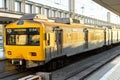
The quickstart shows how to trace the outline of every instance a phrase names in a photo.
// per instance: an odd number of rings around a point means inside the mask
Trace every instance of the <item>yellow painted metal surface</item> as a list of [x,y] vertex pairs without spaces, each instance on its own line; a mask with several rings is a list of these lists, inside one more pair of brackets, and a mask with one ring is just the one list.
[[[7,46],[5,47],[6,53],[6,57],[12,59],[19,59],[32,60],[39,60],[37,61],[41,60],[44,61],[45,60],[45,56],[41,47],[39,46],[33,46],[35,47],[31,46]],[[36,53],[36,56],[32,56],[31,53],[32,52]],[[11,51],[11,55],[8,55],[8,51]]]
[[[45,32],[44,28],[42,27],[44,27],[41,23],[33,21],[24,21],[24,24],[22,25],[17,25],[17,22],[13,23],[10,24],[5,27],[8,28],[39,28],[40,30],[40,46],[27,46],[29,45],[22,46],[18,45],[20,46],[16,45],[7,45],[5,44],[5,52],[6,58],[11,59],[21,59],[30,60],[45,61],[45,49],[44,51],[45,47],[45,46],[44,42],[45,43],[44,39],[44,35],[43,35]],[[32,56],[31,54],[32,52],[37,54],[35,55],[37,56]],[[10,50],[12,54],[10,55],[8,55],[8,53]],[[7,41],[5,37],[5,42]]]

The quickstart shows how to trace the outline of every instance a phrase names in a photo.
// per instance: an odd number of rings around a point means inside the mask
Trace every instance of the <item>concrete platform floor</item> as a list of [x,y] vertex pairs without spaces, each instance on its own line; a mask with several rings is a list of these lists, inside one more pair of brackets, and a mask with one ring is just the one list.
[[91,75],[86,78],[85,80],[120,80],[120,56],[119,56],[113,60],[98,70]]

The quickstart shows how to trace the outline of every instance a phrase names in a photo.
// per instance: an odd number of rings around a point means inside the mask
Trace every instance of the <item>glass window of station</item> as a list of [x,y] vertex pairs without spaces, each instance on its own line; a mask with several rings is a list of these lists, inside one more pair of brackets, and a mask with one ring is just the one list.
[[41,7],[36,7],[36,13],[41,13]]
[[5,9],[6,7],[6,0],[0,0],[0,7],[1,9]]
[[17,2],[16,0],[15,5],[15,11],[17,12],[21,12],[21,2]]
[[32,5],[28,4],[26,4],[25,7],[25,13],[32,13]]

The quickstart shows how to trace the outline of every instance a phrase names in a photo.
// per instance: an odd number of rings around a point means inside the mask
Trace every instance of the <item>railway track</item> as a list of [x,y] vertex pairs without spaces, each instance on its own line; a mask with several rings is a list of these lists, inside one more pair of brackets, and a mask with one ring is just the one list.
[[7,65],[3,66],[4,67],[6,68],[2,70],[0,70],[0,80],[17,80],[21,78],[32,74],[33,76],[36,72],[41,71],[43,71],[43,68],[41,67],[39,67],[27,69],[20,70],[16,67],[10,64],[9,64],[7,60],[3,61],[0,62],[4,62],[2,63]]
[[72,64],[56,71],[53,71],[52,74],[52,80],[84,80],[84,78],[85,78],[92,73],[107,63],[115,58],[120,55],[120,49],[119,51],[120,46],[116,47],[110,50],[108,50],[99,54],[89,57],[85,59]]
[[[52,71],[51,72],[52,76],[52,80],[84,80],[85,77],[89,75],[94,71],[98,69],[102,66],[106,64],[108,62],[113,59],[117,56],[119,55],[120,49],[119,51],[120,46],[116,47],[107,51],[100,53],[97,54],[97,51],[95,54],[93,51],[93,55],[91,51],[90,53],[91,55],[88,56],[88,54],[80,56],[79,57],[78,55],[76,59],[74,59],[77,56],[74,56],[74,58],[73,57],[71,58],[69,59],[74,61],[72,61],[67,65],[62,68]],[[37,68],[30,69],[25,71],[19,71],[15,69],[11,70],[3,71],[0,72],[0,80],[16,80],[22,77],[24,77],[28,75],[35,74],[37,72],[41,72],[42,70],[43,69],[38,69],[42,67],[37,67]]]
[[18,72],[14,71],[16,72],[12,71],[14,72],[10,73],[8,71],[7,75],[5,72],[4,75],[6,76],[1,77],[0,75],[0,80],[16,80],[22,77],[32,74],[33,73],[27,72]]
[[7,71],[0,73],[0,80],[16,80],[22,77],[32,74],[33,74],[37,71],[30,70],[22,71],[14,70],[10,70],[12,71]]
[[20,78],[28,75],[34,73],[34,71],[28,70],[23,71],[25,70],[21,71],[20,71],[14,66],[9,63],[8,60],[4,60],[0,61],[0,66],[1,64],[0,71],[0,80],[16,80]]

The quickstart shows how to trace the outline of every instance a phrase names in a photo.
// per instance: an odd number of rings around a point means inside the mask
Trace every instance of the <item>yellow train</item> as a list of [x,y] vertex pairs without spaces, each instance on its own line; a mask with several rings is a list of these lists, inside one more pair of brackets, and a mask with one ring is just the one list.
[[[5,42],[5,50],[6,58],[12,61],[10,62],[15,65],[24,65],[28,68],[38,66],[43,65],[53,59],[58,58],[64,56],[71,56],[80,53],[84,52],[98,48],[108,45],[115,44],[120,42],[120,29],[112,28],[96,27],[86,26],[81,24],[73,23],[72,25],[71,20],[72,19],[56,19],[56,21],[54,22],[50,21],[44,16],[42,16],[38,14],[27,14],[29,15],[24,15],[21,19],[15,22],[8,24],[5,28],[5,36],[4,34]],[[72,20],[78,22],[80,21]]]

